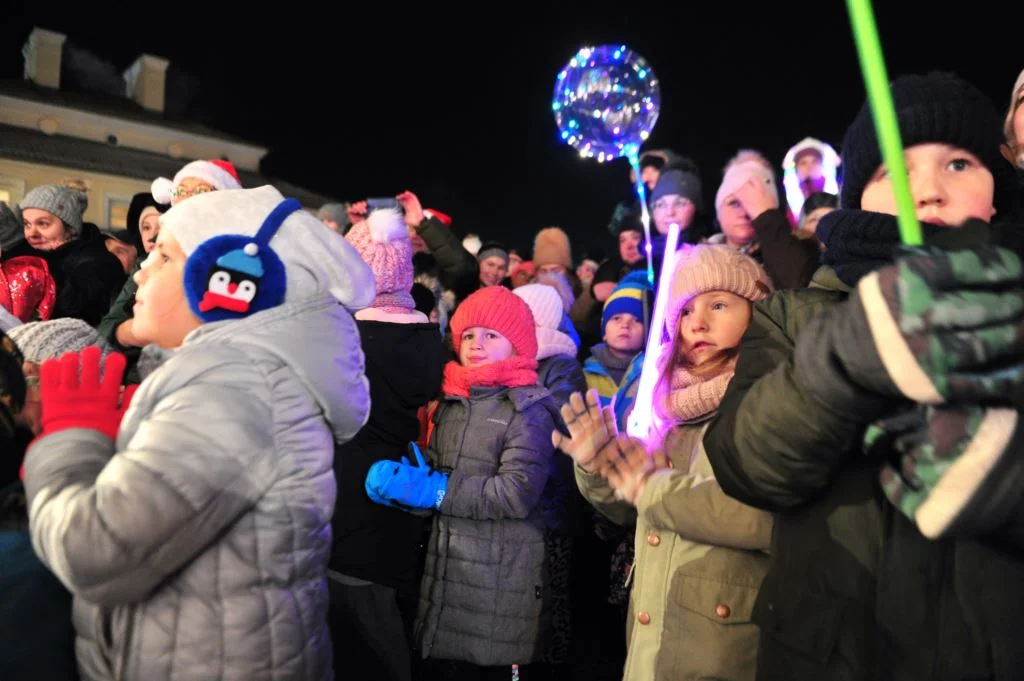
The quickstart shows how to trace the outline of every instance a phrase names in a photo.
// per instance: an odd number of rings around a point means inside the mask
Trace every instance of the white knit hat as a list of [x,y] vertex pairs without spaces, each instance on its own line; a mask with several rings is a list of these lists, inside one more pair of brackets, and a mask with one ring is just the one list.
[[526,302],[534,316],[538,348],[538,360],[561,354],[575,356],[578,349],[572,339],[558,329],[565,315],[561,296],[552,286],[545,284],[528,284],[515,289],[513,293]]
[[725,171],[722,182],[716,194],[715,201],[716,211],[721,209],[727,196],[734,194],[749,179],[763,182],[768,185],[771,194],[778,202],[778,191],[772,170],[761,161],[751,157],[738,158],[729,164]]
[[233,164],[227,161],[217,160],[197,160],[187,164],[175,174],[173,181],[162,177],[155,179],[150,187],[154,199],[160,204],[167,205],[172,203],[175,191],[185,178],[194,178],[199,179],[209,184],[218,190],[240,189],[241,185],[237,172]]
[[[269,243],[285,266],[287,286],[285,300],[290,301],[309,298],[328,292],[351,311],[368,307],[375,298],[374,274],[354,248],[340,235],[328,229],[313,215],[303,210],[298,210],[287,217]],[[278,190],[270,185],[254,189],[241,189],[211,192],[198,195],[173,207],[160,218],[161,231],[174,236],[186,255],[192,254],[200,244],[214,237],[229,234],[255,236],[270,213],[285,199]]]

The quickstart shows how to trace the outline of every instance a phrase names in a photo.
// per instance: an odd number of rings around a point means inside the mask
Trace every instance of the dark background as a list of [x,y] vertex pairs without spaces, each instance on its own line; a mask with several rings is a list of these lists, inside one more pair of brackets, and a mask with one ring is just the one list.
[[[214,3],[85,4],[74,9],[43,3],[6,9],[0,28],[0,77],[21,77],[21,48],[33,25],[65,33],[80,62],[96,62],[77,79],[96,89],[118,88],[117,75],[143,51],[170,59],[168,112],[270,147],[263,171],[344,200],[391,195],[408,188],[419,194],[424,204],[454,215],[460,232],[473,231],[528,250],[538,228],[559,224],[571,234],[576,257],[608,236],[606,225],[615,203],[631,194],[625,160],[603,165],[581,159],[559,140],[549,105],[555,76],[582,44],[623,43],[647,58],[662,83],[662,113],[646,148],[669,147],[694,158],[701,167],[706,201],[711,202],[725,162],[740,147],[756,147],[779,165],[787,148],[808,134],[837,145],[865,96],[844,2],[785,3],[677,2],[619,3],[605,7],[590,3],[496,4],[459,13],[430,4],[407,10],[389,2],[314,7],[294,4],[242,4],[228,16]],[[890,76],[933,69],[953,70],[975,83],[1005,112],[1013,82],[1024,64],[1024,10],[1019,2],[963,2],[944,4],[887,0],[875,6]]]

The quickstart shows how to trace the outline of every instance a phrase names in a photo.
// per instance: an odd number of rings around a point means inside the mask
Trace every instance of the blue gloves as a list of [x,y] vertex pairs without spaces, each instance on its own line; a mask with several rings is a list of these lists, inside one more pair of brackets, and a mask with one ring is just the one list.
[[406,456],[399,462],[388,460],[381,460],[371,466],[365,481],[365,488],[369,497],[373,502],[407,511],[422,509],[439,510],[446,493],[449,475],[438,471],[426,463],[418,446],[414,443],[410,443],[416,459],[416,465],[411,465]]

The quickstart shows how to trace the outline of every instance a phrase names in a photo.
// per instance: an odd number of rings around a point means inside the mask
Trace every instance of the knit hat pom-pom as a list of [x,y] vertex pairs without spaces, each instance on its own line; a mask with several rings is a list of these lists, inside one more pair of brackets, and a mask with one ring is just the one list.
[[402,214],[398,210],[391,209],[387,210],[376,210],[370,213],[367,219],[367,224],[371,238],[375,243],[386,243],[406,237],[408,233]]

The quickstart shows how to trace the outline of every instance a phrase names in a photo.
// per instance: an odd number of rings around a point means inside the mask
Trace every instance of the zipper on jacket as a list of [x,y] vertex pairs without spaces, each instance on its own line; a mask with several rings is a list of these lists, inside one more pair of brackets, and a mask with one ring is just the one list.
[[[447,587],[446,587],[448,560],[450,553],[450,545],[451,533],[450,529],[446,532],[443,573],[439,577],[444,590],[441,601],[438,605],[437,622],[430,642],[426,644],[423,654],[424,659],[428,658],[433,647],[440,627],[441,618],[443,614]],[[460,398],[466,408],[466,414],[465,425],[462,431],[456,458],[452,463],[451,470],[454,471],[458,461],[461,457],[470,421],[471,413],[470,398]],[[437,517],[437,526],[441,525],[441,519]]]

